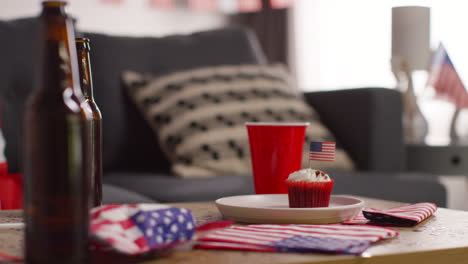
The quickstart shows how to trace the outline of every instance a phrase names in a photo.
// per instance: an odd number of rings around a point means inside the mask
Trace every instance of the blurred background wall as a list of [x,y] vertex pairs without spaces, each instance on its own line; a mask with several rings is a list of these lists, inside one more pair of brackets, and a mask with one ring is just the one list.
[[[222,13],[216,12],[203,12],[199,11],[195,12],[187,9],[178,8],[170,9],[162,9],[152,8],[149,3],[151,1],[139,0],[115,1],[115,4],[111,1],[91,0],[68,0],[69,4],[68,10],[72,15],[78,19],[78,26],[81,30],[86,31],[101,32],[110,34],[139,36],[143,35],[152,36],[159,36],[177,33],[184,33],[214,28],[221,26],[226,23],[226,18]],[[0,0],[0,19],[11,19],[21,17],[37,15],[40,11],[40,4],[43,0]]]

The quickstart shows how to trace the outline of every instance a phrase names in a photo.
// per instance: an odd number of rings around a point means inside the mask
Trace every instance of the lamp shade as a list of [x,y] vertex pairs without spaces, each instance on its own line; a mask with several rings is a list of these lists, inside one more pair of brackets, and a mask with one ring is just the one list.
[[427,70],[430,58],[430,11],[429,7],[415,6],[392,7],[392,60],[398,59],[404,61],[409,71],[418,70]]

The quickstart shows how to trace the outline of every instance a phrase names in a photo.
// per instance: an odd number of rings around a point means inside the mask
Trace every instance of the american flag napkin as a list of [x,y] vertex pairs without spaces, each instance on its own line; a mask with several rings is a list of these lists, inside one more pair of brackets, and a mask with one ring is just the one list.
[[258,225],[236,226],[218,230],[198,238],[196,248],[209,249],[221,249],[242,250],[272,252],[316,252],[350,254],[360,254],[366,250],[373,242],[394,237],[398,235],[398,231],[382,227],[370,226],[344,225],[334,224],[332,225]]
[[192,239],[196,229],[193,214],[187,209],[158,204],[128,204],[126,205],[108,205],[95,208],[91,211],[91,220],[90,227],[94,244],[97,248],[101,248],[113,249],[121,253],[132,255],[142,254],[151,251],[159,249],[168,248],[180,244]]
[[360,224],[383,225],[401,226],[404,227],[413,226],[417,224],[431,216],[437,209],[437,205],[430,203],[418,203],[396,207],[390,209],[384,210],[369,208],[364,209],[361,213],[357,215],[354,219],[344,222],[344,224]]

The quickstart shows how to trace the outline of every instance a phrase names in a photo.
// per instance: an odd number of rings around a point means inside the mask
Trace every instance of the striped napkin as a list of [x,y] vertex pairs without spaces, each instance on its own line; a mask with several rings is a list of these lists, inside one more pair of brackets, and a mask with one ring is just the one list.
[[354,219],[344,222],[344,224],[361,224],[382,225],[386,225],[406,227],[413,226],[421,222],[431,216],[437,209],[437,205],[430,203],[417,203],[415,204],[405,205],[384,210],[369,208],[364,209],[361,213],[357,215]]
[[366,250],[373,242],[394,237],[398,235],[398,231],[383,227],[369,226],[357,226],[333,224],[334,225],[260,225],[232,226],[228,228],[217,230],[197,239],[197,243],[196,248],[207,249],[221,249],[242,250],[272,252],[316,252],[350,254],[360,254]]

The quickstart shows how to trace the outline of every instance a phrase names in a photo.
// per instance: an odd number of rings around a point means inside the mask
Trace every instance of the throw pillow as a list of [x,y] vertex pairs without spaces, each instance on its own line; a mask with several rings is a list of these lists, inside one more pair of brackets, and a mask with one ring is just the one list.
[[[123,80],[131,97],[157,135],[161,147],[172,163],[173,172],[180,177],[206,177],[230,174],[247,175],[251,170],[248,137],[244,122],[279,122],[311,122],[307,130],[306,145],[311,141],[335,141],[334,137],[326,127],[320,123],[318,115],[303,99],[297,89],[292,88],[291,78],[284,67],[280,65],[263,66],[257,65],[241,65],[239,66],[228,66],[206,67],[172,73],[163,76],[155,77],[150,74],[127,72],[123,73]],[[328,168],[352,169],[354,165],[345,150],[337,148],[335,162],[314,162],[314,167],[323,169]],[[308,165],[308,144],[304,148],[304,166]]]

